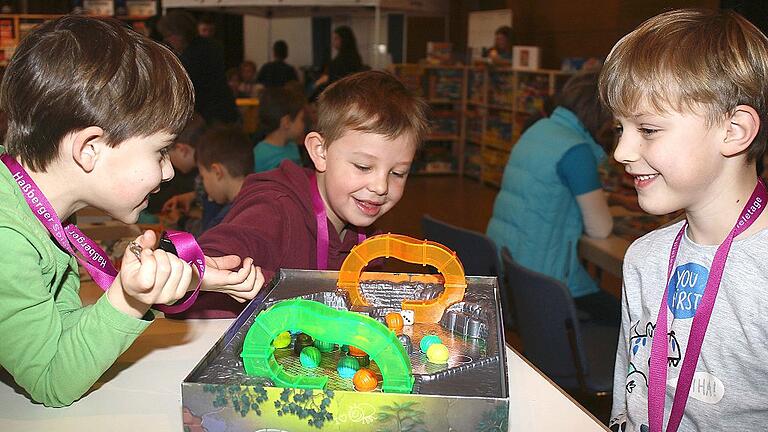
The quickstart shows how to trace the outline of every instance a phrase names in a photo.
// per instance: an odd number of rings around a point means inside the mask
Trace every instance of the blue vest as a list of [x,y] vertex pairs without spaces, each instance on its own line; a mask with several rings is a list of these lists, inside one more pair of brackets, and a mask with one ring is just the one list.
[[549,118],[540,120],[528,129],[514,146],[504,172],[501,188],[494,205],[493,215],[487,229],[487,235],[495,241],[499,248],[506,246],[515,260],[523,266],[555,278],[566,283],[574,298],[597,292],[599,288],[582,266],[578,256],[578,242],[584,230],[581,212],[574,196],[562,181],[557,172],[557,165],[566,152],[575,146],[588,143],[599,163],[606,155],[573,112],[559,106]]

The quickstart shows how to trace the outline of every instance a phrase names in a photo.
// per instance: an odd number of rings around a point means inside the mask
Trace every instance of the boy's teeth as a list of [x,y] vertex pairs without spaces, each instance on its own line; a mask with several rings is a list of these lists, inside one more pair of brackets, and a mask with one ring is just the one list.
[[648,180],[657,176],[657,174],[654,174],[650,175],[642,175],[636,176],[637,179],[641,181]]

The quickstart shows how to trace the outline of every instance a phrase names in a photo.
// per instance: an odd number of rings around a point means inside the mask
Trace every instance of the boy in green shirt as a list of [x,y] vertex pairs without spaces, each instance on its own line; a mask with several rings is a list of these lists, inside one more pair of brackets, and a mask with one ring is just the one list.
[[[156,237],[151,231],[144,233],[124,255],[121,269],[112,282],[102,283],[107,292],[94,305],[83,307],[79,297],[80,282],[73,247],[79,250],[95,280],[108,262],[73,226],[60,223],[85,206],[97,207],[122,222],[133,223],[147,204],[147,197],[174,175],[166,151],[193,112],[193,88],[182,66],[169,50],[129,29],[117,20],[66,16],[39,26],[24,38],[7,68],[0,89],[0,108],[9,116],[5,147],[0,146],[0,257],[0,364],[33,399],[48,406],[65,406],[82,396],[152,321],[151,304],[173,304],[195,286],[192,266],[173,255],[154,248]],[[232,256],[205,260],[207,265],[201,289],[226,293],[243,302],[254,297],[264,281],[251,259]]]

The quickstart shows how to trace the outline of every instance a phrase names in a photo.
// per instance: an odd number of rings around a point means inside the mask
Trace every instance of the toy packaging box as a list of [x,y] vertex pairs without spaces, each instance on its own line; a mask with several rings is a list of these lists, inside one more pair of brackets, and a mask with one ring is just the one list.
[[[497,281],[495,277],[466,277],[455,254],[440,244],[394,235],[371,237],[353,250],[339,271],[282,270],[245,309],[181,384],[184,426],[187,431],[434,431],[506,431],[509,411],[508,380]],[[361,273],[370,261],[382,257],[391,257],[435,267],[441,275],[398,273]]]

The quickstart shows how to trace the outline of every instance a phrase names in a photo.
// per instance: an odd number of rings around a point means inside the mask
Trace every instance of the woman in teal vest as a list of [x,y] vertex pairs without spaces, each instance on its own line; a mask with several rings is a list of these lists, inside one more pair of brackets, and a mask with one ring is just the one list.
[[606,156],[604,149],[595,139],[610,124],[611,116],[599,100],[597,89],[599,70],[591,70],[574,76],[567,82],[558,98],[557,105],[550,117],[542,119],[525,131],[513,148],[504,172],[501,189],[495,201],[493,214],[487,229],[488,236],[496,241],[499,248],[505,246],[520,265],[555,278],[569,286],[577,308],[593,320],[618,325],[620,321],[620,304],[616,298],[600,289],[580,263],[577,250],[579,238],[584,234],[593,237],[604,238],[611,233],[613,223],[596,167]]

